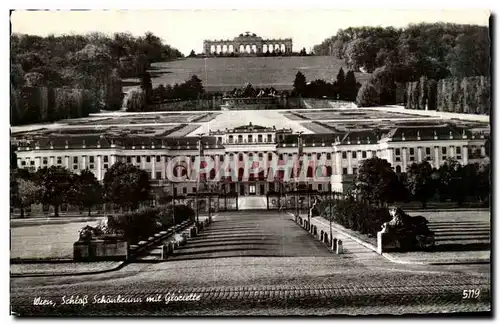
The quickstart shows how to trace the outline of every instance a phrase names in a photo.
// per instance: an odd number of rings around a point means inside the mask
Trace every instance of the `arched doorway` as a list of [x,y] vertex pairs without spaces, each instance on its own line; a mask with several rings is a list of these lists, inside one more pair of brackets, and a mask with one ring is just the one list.
[[242,44],[240,44],[239,47],[239,51],[240,53],[244,53],[245,49],[244,45]]
[[225,43],[222,47],[222,51],[223,53],[227,53],[228,51],[228,47]]
[[234,53],[234,47],[231,43],[231,45],[229,45],[228,49],[229,53]]
[[217,45],[216,49],[216,53],[219,54],[220,54],[222,50],[221,45]]
[[257,53],[257,47],[254,43],[251,47],[251,53]]
[[210,48],[210,53],[215,53],[216,51],[216,46],[215,45],[211,45]]
[[251,53],[251,48],[249,44],[248,43],[245,47],[245,52],[247,53]]
[[263,51],[265,54],[268,50],[268,48],[267,44],[264,44],[263,47]]

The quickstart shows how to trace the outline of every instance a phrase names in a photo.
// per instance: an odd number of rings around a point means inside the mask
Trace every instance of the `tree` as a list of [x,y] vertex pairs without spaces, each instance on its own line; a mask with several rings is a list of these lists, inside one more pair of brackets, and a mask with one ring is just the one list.
[[28,206],[37,202],[40,196],[42,188],[33,181],[21,178],[17,180],[18,186],[17,190],[18,188],[19,205],[21,212],[20,217],[24,219],[24,209]]
[[356,101],[357,106],[362,107],[368,107],[375,106],[379,105],[379,99],[378,94],[375,88],[371,83],[372,82],[367,82],[363,85],[362,85],[357,94]]
[[421,202],[423,208],[426,208],[426,204],[429,199],[432,198],[435,193],[436,189],[436,185],[431,177],[433,172],[431,165],[426,161],[418,163],[414,163],[410,165],[407,171],[407,181],[408,189],[413,198]]
[[340,100],[345,100],[346,98],[345,79],[345,74],[342,68],[340,68],[336,78],[336,84],[337,90],[339,97]]
[[295,77],[294,84],[293,82],[294,92],[299,95],[303,95],[305,92],[307,84],[305,75],[298,71]]
[[121,162],[117,162],[109,168],[104,177],[103,183],[105,199],[125,209],[138,209],[139,203],[149,199],[150,186],[148,173],[144,170],[132,165]]
[[144,91],[146,99],[146,102],[149,103],[151,102],[152,84],[151,76],[149,72],[145,71],[140,77],[140,88]]
[[358,84],[356,80],[356,78],[353,71],[349,70],[345,76],[344,91],[345,100],[354,102],[356,99],[358,91]]
[[377,157],[374,157],[361,162],[358,173],[355,178],[354,184],[354,188],[357,194],[361,196],[362,199],[370,203],[383,204],[401,199],[401,194],[404,193],[402,185],[392,167],[388,161]]
[[[307,56],[307,53],[305,47],[303,47],[300,52],[299,55],[302,56]],[[273,52],[274,54],[276,53],[274,52]]]
[[52,166],[50,167],[45,167],[37,171],[35,176],[38,184],[41,188],[42,194],[40,200],[43,204],[54,206],[54,216],[59,217],[59,207],[68,201],[74,188],[73,185],[73,176],[71,172],[65,168],[60,166]]
[[194,50],[191,50],[191,51],[188,57],[196,57],[196,54]]
[[75,181],[75,194],[74,202],[76,205],[84,207],[88,209],[88,215],[91,216],[91,210],[93,206],[102,202],[103,190],[101,185],[94,175],[95,174],[87,169],[81,171],[80,175],[77,175]]

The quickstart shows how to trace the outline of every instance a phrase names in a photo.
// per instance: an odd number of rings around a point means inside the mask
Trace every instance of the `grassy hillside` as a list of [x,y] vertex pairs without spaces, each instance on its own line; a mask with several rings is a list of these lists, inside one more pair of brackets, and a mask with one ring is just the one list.
[[[305,74],[308,81],[319,79],[331,81],[335,78],[341,66],[345,69],[343,61],[330,56],[319,56],[301,57],[251,57],[229,58],[206,58],[206,74],[205,70],[205,60],[201,58],[191,58],[168,62],[155,63],[151,70],[153,86],[160,84],[171,84],[180,83],[188,79],[195,73],[202,80],[206,91],[220,91],[231,90],[235,87],[239,87],[248,82],[257,87],[272,86],[278,90],[291,89],[296,73],[300,71]],[[124,83],[124,91],[137,84],[137,80],[127,79]],[[356,73],[356,79],[362,83],[368,78],[369,74]]]

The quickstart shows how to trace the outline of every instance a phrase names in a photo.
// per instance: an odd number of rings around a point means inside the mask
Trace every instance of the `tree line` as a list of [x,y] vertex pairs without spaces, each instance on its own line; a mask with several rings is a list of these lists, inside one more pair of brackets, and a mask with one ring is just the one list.
[[[437,106],[441,110],[460,112],[467,112],[471,110],[464,106],[463,101],[448,100],[458,96],[462,93],[472,93],[468,102],[469,107],[479,107],[478,111],[489,111],[489,82],[478,81],[470,77],[484,77],[489,81],[490,71],[490,45],[489,28],[484,26],[441,23],[428,24],[423,22],[398,29],[391,27],[357,27],[340,30],[333,36],[314,48],[317,55],[331,55],[344,60],[348,67],[352,69],[372,73],[369,79],[358,92],[356,103],[362,107],[400,103],[409,100],[407,96],[403,98],[405,92],[413,92],[419,88],[412,84],[422,78],[437,83],[441,82],[442,98],[446,98],[447,102],[430,102],[430,110]],[[432,101],[438,94],[430,94]]]
[[[32,96],[27,100],[23,90],[27,87],[56,89],[60,88],[71,89],[85,89],[88,93],[86,97],[87,103],[81,107],[83,116],[101,109],[115,110],[121,108],[122,98],[121,78],[137,77],[144,73],[153,62],[172,60],[183,56],[178,50],[165,44],[156,36],[148,31],[144,36],[136,37],[126,33],[117,33],[112,36],[108,36],[100,33],[92,33],[85,35],[64,35],[58,36],[50,35],[46,37],[18,34],[11,34],[10,44],[11,54],[10,58],[11,70],[10,82],[11,86],[11,111],[16,112],[12,124],[19,124],[26,123],[41,117],[32,114],[23,119],[24,106],[32,106],[34,102],[44,100],[39,96]],[[56,99],[57,106],[67,107],[69,102],[74,101],[81,102],[81,97],[64,96]]]
[[127,111],[149,111],[149,105],[181,100],[208,99],[205,95],[205,92],[202,81],[195,74],[188,80],[180,84],[177,83],[172,86],[168,84],[165,86],[161,84],[155,87],[152,86],[151,77],[148,71],[140,76],[140,88],[132,89],[129,93],[125,104],[127,108]]
[[44,167],[35,172],[31,172],[25,169],[12,169],[10,177],[10,197],[11,207],[20,209],[22,218],[25,214],[25,209],[32,204],[40,203],[47,206],[54,206],[54,216],[59,216],[60,207],[67,204],[87,209],[90,216],[92,207],[107,202],[118,206],[125,211],[137,210],[141,203],[150,199],[150,191],[149,174],[144,170],[130,164],[118,162],[109,168],[105,174],[102,185],[96,178],[93,172],[87,169],[77,174],[61,166]]
[[343,69],[340,68],[335,81],[331,83],[318,79],[308,83],[304,74],[298,71],[294,79],[292,96],[299,96],[311,98],[324,98],[322,97],[332,98],[340,100],[355,101],[359,89],[361,85],[356,79],[354,73],[351,69],[345,74]]
[[336,34],[313,48],[316,55],[330,55],[344,60],[350,68],[356,70],[361,69],[370,73],[383,66],[399,66],[404,69],[404,75],[400,76],[402,82],[415,81],[421,76],[425,76],[430,79],[442,79],[447,77],[490,76],[490,32],[488,26],[467,25],[448,23],[422,23],[418,24],[411,24],[403,28],[385,27],[351,27],[339,30]]
[[428,201],[435,200],[442,202],[451,201],[461,205],[469,200],[485,204],[489,203],[491,191],[491,174],[489,161],[462,165],[453,159],[449,159],[438,169],[434,168],[426,161],[409,165],[406,173],[396,174],[391,165],[387,160],[376,157],[362,161],[350,192],[349,193],[375,206],[379,206],[398,201],[419,201],[425,209]]

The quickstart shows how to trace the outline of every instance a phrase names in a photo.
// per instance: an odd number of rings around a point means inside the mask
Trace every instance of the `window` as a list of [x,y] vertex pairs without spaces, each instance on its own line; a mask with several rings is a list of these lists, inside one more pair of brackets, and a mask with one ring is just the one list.
[[192,193],[196,193],[197,192],[197,188],[195,187],[192,188]]
[[357,158],[357,152],[356,151],[352,151],[352,158],[355,159]]
[[318,184],[318,191],[322,191],[322,184]]
[[357,174],[357,168],[353,168],[353,174]]
[[222,162],[224,161],[224,155],[220,155],[219,157],[219,161]]
[[259,134],[258,137],[258,142],[263,142],[263,138],[261,134]]
[[233,143],[233,137],[231,134],[228,139],[230,140],[227,142],[232,143]]
[[238,157],[238,158],[240,162],[243,161],[243,154],[239,154]]
[[252,135],[248,135],[248,141],[249,143],[253,142],[253,138]]
[[[128,156],[126,158],[127,163],[131,163],[131,158],[132,157]],[[91,158],[93,158],[92,156]]]
[[151,157],[150,156],[146,156],[146,162],[149,163],[151,162]]
[[446,155],[447,151],[446,149],[448,148],[445,147],[440,148],[442,149],[442,154],[445,155]]
[[348,174],[348,169],[347,168],[343,168],[342,173],[344,175]]
[[230,161],[232,161],[234,160],[234,155],[232,152],[230,155],[229,153]]
[[342,157],[343,159],[347,159],[347,152],[343,151],[342,153]]
[[33,166],[35,165],[35,161],[30,161],[30,165]]
[[414,148],[409,148],[409,153],[410,155],[414,155],[415,153],[415,152]]
[[103,162],[104,161],[106,164],[108,161],[108,156],[104,156]]
[[21,165],[24,166],[26,165],[26,161],[21,161]]
[[156,179],[161,179],[161,172],[156,172]]
[[75,170],[78,169],[78,165],[73,165],[73,169]]
[[238,142],[241,143],[243,142],[243,138],[242,135],[238,135]]
[[48,164],[47,158],[43,158],[43,164],[46,165]]
[[362,158],[367,158],[367,152],[366,151],[362,151]]
[[317,153],[316,157],[317,155],[317,160],[320,160],[321,158],[321,153]]
[[372,152],[372,156],[375,157],[377,156],[377,151],[373,150]]
[[195,162],[196,156],[192,156],[191,159],[192,162]]
[[425,155],[431,155],[431,148],[429,147],[424,148],[426,149],[425,153],[427,154]]
[[293,154],[289,153],[291,154],[288,154],[288,158],[291,160],[293,158]]
[[74,157],[73,159],[73,163],[76,164],[78,163],[78,157]]
[[396,148],[395,151],[395,155],[398,156],[402,153],[401,152],[400,148]]
[[258,157],[261,158],[263,158],[263,153],[258,153]]
[[279,158],[280,161],[283,160],[283,154],[281,154],[280,153]]
[[272,153],[268,153],[268,160],[271,161],[272,161]]
[[[89,163],[94,163],[94,156],[89,156]],[[126,157],[128,158],[127,161],[128,162],[130,162],[130,157]]]
[[399,166],[396,166],[396,173],[401,173],[401,166],[397,165]]
[[136,156],[136,162],[139,163],[141,162],[141,157],[140,156]]
[[267,136],[267,142],[272,142],[272,136],[273,135],[269,134]]
[[57,157],[57,164],[62,164],[62,157]]
[[89,167],[90,169],[94,169],[95,168],[94,164],[90,164]]
[[183,194],[187,194],[187,188],[185,187],[183,187]]
[[104,169],[108,169],[108,164],[104,164]]
[[461,154],[461,147],[456,147],[456,154],[459,155]]
[[160,162],[161,160],[161,156],[155,156],[156,162]]
[[327,153],[327,160],[331,160],[331,153]]

